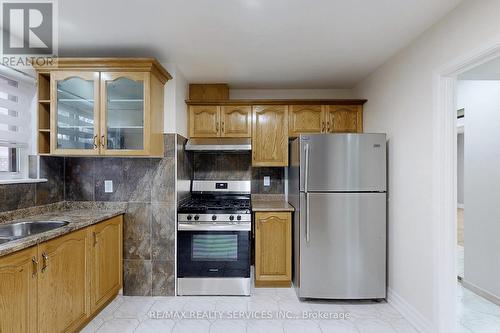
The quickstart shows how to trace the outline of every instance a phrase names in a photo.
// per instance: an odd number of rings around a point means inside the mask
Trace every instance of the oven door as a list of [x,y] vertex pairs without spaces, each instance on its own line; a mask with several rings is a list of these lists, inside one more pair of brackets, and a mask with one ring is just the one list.
[[246,228],[223,225],[219,227],[215,225],[208,226],[184,225],[179,224],[177,247],[177,278],[200,277],[231,277],[250,278],[250,238],[251,236],[250,227]]

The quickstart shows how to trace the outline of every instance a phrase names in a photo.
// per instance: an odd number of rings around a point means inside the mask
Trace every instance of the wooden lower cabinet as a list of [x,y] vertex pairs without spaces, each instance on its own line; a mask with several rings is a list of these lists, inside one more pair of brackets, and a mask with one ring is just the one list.
[[118,216],[111,219],[91,227],[92,242],[91,251],[91,259],[92,263],[91,272],[91,284],[90,293],[91,311],[95,311],[104,305],[119,292],[122,287],[122,230],[123,216]]
[[291,212],[255,212],[255,287],[289,287],[291,284],[291,265],[292,261],[291,254],[292,249],[291,228]]
[[89,252],[88,233],[86,228],[40,244],[38,249],[40,264],[40,271],[38,281],[38,332],[60,332],[73,331],[83,323],[90,314],[89,293],[89,271],[88,266]]
[[37,248],[35,246],[0,258],[0,332],[28,332],[33,333],[37,332]]
[[119,216],[39,244],[30,248],[16,252],[0,258],[0,332],[77,332],[117,295],[122,286],[122,239],[123,217]]

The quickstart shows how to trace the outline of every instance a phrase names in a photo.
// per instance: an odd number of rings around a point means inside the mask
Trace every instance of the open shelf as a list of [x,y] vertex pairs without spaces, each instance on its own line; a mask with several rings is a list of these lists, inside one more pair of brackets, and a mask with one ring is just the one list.
[[50,104],[39,103],[38,108],[38,128],[41,129],[50,129]]
[[50,131],[46,132],[47,131],[39,131],[38,134],[38,153],[41,154],[50,154]]
[[50,101],[50,73],[38,73],[38,96],[39,102],[42,101]]
[[46,72],[38,72],[38,131],[37,135],[38,145],[38,153],[43,155],[50,154],[50,117],[51,113],[50,92],[50,73]]

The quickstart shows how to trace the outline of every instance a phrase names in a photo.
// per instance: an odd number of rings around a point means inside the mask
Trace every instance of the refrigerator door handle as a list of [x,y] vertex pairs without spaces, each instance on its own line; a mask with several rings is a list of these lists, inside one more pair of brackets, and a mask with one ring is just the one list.
[[310,226],[309,219],[310,211],[309,206],[310,208],[310,202],[309,193],[305,192],[306,206],[306,214],[305,219],[306,217],[305,226],[305,233],[306,243],[309,243],[310,239]]
[[304,183],[304,190],[307,194],[308,190],[308,186],[309,170],[309,145],[307,142],[305,145],[305,167],[304,174],[305,172]]

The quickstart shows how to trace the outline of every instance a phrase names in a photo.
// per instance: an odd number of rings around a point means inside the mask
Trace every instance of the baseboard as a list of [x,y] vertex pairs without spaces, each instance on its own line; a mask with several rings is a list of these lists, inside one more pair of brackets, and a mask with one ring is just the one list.
[[479,287],[475,286],[475,285],[470,283],[463,279],[461,281],[462,286],[467,289],[471,291],[481,297],[495,304],[500,306],[500,298]]
[[462,209],[464,209],[464,204],[462,204],[458,203],[457,206],[457,208]]
[[433,326],[431,322],[421,315],[421,313],[395,292],[390,288],[388,288],[387,297],[388,303],[392,305],[396,310],[400,312],[403,317],[414,326],[416,330],[422,333],[430,333],[434,330],[432,328]]

